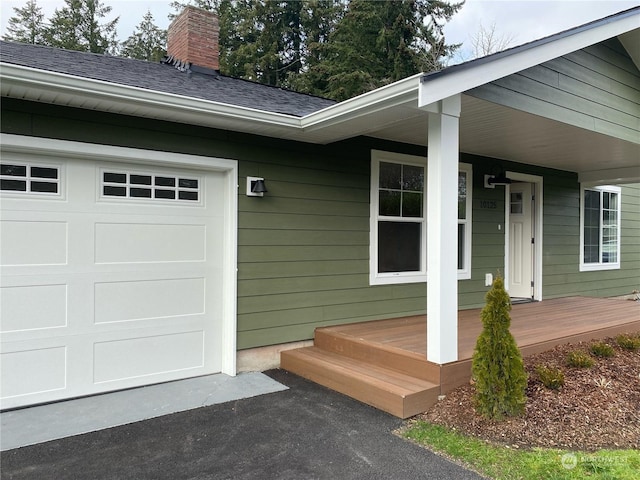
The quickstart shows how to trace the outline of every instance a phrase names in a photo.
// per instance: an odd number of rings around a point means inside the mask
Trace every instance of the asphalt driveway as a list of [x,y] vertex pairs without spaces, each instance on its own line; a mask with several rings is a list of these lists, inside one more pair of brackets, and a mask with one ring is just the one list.
[[392,434],[402,424],[401,420],[281,370],[265,372],[277,381],[289,386],[289,390],[173,414],[108,429],[3,452],[0,457],[1,479],[296,479],[477,479],[481,477]]

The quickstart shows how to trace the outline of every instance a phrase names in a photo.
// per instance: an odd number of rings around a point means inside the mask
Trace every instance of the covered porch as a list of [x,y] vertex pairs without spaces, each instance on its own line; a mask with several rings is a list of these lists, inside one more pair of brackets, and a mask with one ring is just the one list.
[[[458,342],[457,361],[441,364],[427,361],[427,318],[423,315],[319,328],[315,331],[314,346],[282,352],[281,366],[285,369],[402,418],[406,418],[425,411],[437,401],[438,397],[469,381],[471,372],[471,359],[477,338],[482,328],[479,309],[458,311]],[[513,305],[511,330],[524,356],[535,354],[561,344],[600,339],[624,333],[640,332],[640,302],[617,299],[577,297],[570,297]]]

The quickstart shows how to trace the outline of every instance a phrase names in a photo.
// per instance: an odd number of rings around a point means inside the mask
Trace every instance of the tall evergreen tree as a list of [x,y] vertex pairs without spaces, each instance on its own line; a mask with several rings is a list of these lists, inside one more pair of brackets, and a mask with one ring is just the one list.
[[323,46],[325,58],[319,65],[310,67],[309,74],[314,75],[314,69],[320,69],[326,77],[327,87],[322,94],[337,100],[343,100],[417,73],[442,68],[442,59],[457,47],[445,45],[442,27],[463,4],[431,0],[388,0],[373,2],[365,0],[351,0],[344,16],[330,36],[329,41]]
[[28,0],[23,8],[14,7],[14,16],[9,18],[6,31],[7,32],[3,37],[4,40],[11,41],[34,44],[45,44],[44,36],[46,29],[46,25],[44,19],[44,15],[40,6],[39,7],[36,0]]
[[422,71],[431,71],[442,67],[442,59],[451,54],[457,46],[444,44],[443,26],[463,4],[438,0],[301,0],[297,1],[275,0],[192,0],[187,3],[177,0],[171,4],[177,11],[187,5],[194,5],[218,13],[220,28],[220,67],[224,74],[341,100],[351,97]]
[[99,22],[110,13],[112,8],[106,5],[100,0],[65,0],[66,6],[60,9],[56,9],[50,23],[45,36],[47,44],[56,47],[87,52],[107,54],[116,54],[119,45],[116,39],[116,27],[119,17],[105,23]]
[[125,57],[157,62],[164,56],[166,49],[167,34],[166,30],[160,29],[154,22],[153,16],[149,10],[143,17],[142,22],[138,25],[131,36],[122,43],[121,55]]

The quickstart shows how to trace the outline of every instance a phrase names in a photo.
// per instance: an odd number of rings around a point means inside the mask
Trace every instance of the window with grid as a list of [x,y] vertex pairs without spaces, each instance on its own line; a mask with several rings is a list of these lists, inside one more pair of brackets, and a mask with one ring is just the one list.
[[580,255],[581,259],[580,270],[592,270],[615,269],[620,267],[620,188],[609,186],[601,187],[584,187],[581,192],[581,250]]
[[[423,282],[427,280],[426,261],[426,235],[427,229],[426,206],[426,162],[425,158],[374,151],[372,155],[371,237],[370,284],[377,284]],[[471,262],[471,165],[461,164],[458,179],[458,246],[457,255],[452,255],[451,261],[457,263],[459,279],[470,278]]]
[[5,193],[43,195],[60,195],[61,167],[53,165],[47,165],[5,162],[0,163],[0,191]]

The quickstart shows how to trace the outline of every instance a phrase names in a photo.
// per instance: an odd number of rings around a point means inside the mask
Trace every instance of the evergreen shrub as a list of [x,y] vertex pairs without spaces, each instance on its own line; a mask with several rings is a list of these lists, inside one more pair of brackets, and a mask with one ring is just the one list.
[[640,334],[632,335],[622,334],[618,336],[617,335],[616,340],[617,344],[622,348],[631,351],[635,351],[640,349]]
[[567,359],[567,363],[570,367],[581,368],[590,368],[594,365],[594,361],[589,354],[583,351],[577,350],[569,352]]
[[591,345],[590,350],[592,354],[598,357],[605,358],[613,357],[615,353],[613,347],[608,344],[604,342],[598,342]]
[[502,278],[497,277],[486,296],[486,304],[481,313],[483,329],[478,338],[472,360],[472,372],[475,389],[475,407],[477,412],[486,417],[493,419],[500,419],[505,416],[514,416],[523,413],[526,401],[527,378],[520,350],[509,330],[511,303]]
[[549,367],[542,365],[537,365],[536,368],[536,372],[540,380],[546,388],[557,390],[564,385],[564,373],[559,368],[553,367]]

